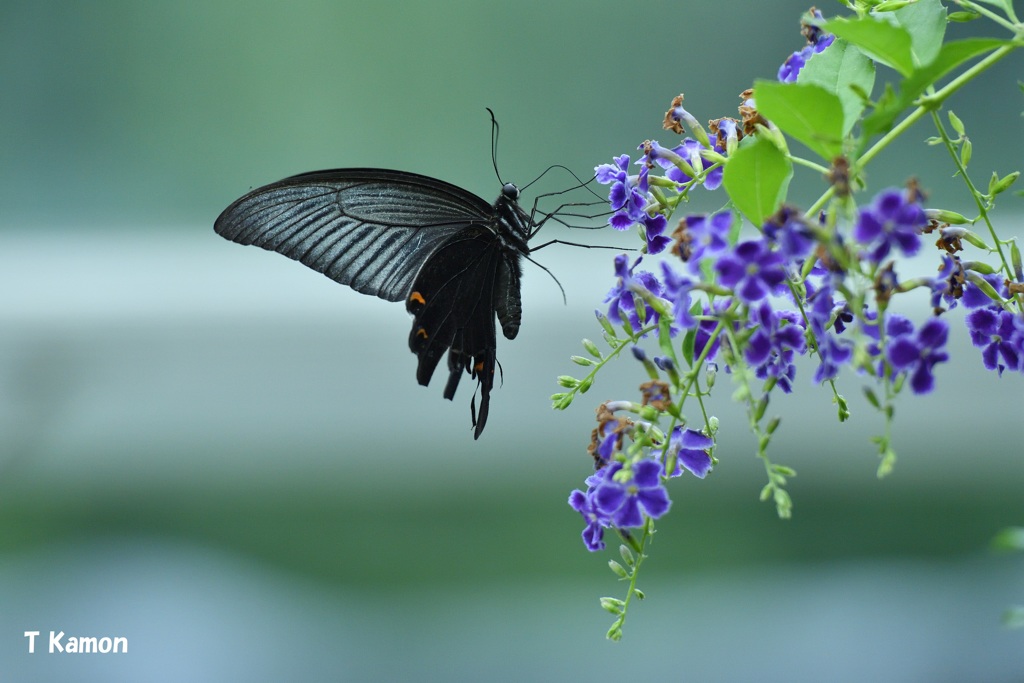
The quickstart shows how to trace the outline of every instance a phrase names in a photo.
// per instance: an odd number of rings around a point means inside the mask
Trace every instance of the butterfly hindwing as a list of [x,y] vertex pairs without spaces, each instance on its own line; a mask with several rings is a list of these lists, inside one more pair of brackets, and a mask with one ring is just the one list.
[[414,317],[409,343],[411,349],[418,357],[417,380],[424,385],[428,384],[441,358],[447,353],[449,374],[444,393],[445,398],[452,399],[463,371],[478,381],[481,408],[472,412],[476,438],[485,426],[489,410],[489,395],[493,385],[496,362],[496,338],[495,313],[500,302],[503,311],[499,316],[505,336],[512,339],[518,331],[521,313],[518,261],[489,230],[474,228],[465,231],[444,244],[421,269],[407,300],[407,309]]

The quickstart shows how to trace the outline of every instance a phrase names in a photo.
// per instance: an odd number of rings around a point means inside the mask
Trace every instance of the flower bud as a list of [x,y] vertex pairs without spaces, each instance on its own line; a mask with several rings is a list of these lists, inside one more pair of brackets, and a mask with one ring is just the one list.
[[940,223],[946,223],[952,225],[960,225],[970,223],[970,220],[959,213],[943,209],[928,208],[924,210],[926,218],[930,220],[934,220]]
[[990,181],[988,190],[988,194],[993,197],[1007,190],[1017,179],[1020,175],[1020,171],[1015,171],[1000,179],[994,172]]
[[957,134],[962,136],[965,132],[965,128],[961,120],[955,114],[951,109],[948,113],[948,118],[951,125]]
[[965,169],[969,164],[972,157],[972,144],[969,138],[964,137],[960,152],[960,158],[961,164]]

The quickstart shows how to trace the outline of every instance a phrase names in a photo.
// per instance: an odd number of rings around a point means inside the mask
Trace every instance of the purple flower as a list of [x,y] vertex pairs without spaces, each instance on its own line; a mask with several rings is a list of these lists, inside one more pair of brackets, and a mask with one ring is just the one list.
[[618,473],[624,469],[622,463],[616,462],[605,468],[608,472],[596,486],[593,493],[593,497],[598,515],[607,515],[615,526],[621,528],[642,526],[644,514],[655,519],[667,512],[672,503],[661,480],[663,468],[657,459],[647,458],[631,464],[630,476],[624,480]]
[[760,306],[752,308],[750,312],[751,321],[758,327],[749,339],[744,354],[747,361],[755,370],[756,376],[760,379],[775,378],[780,388],[786,393],[791,393],[793,380],[796,372],[794,357],[797,353],[803,354],[806,349],[804,329],[797,314],[789,311],[775,313],[767,302],[763,302]]
[[614,164],[604,164],[595,168],[595,176],[598,183],[612,185],[609,189],[609,203],[614,214],[608,219],[612,227],[618,230],[624,230],[643,219],[646,215],[645,208],[648,203],[647,190],[646,167],[640,176],[630,176],[628,172],[630,159],[628,155],[622,155],[614,159]]
[[738,244],[733,251],[725,254],[715,263],[715,268],[719,273],[721,284],[734,290],[739,298],[746,303],[754,303],[765,298],[784,282],[786,275],[782,256],[776,252],[771,251],[767,243],[762,240],[752,240]]
[[723,211],[712,215],[696,214],[687,215],[684,220],[691,250],[688,260],[694,273],[699,272],[699,261],[705,257],[714,257],[728,250],[728,238],[733,220],[733,214],[729,211]]
[[1018,316],[997,306],[975,310],[966,316],[965,321],[973,344],[982,350],[982,358],[985,369],[997,370],[1000,376],[1004,369],[1017,370],[1024,369],[1022,362],[1024,358],[1024,329]]
[[594,492],[596,488],[604,479],[610,469],[606,467],[588,477],[585,481],[588,487],[587,492],[573,490],[570,494],[568,502],[571,507],[582,515],[586,525],[582,533],[582,538],[586,548],[592,552],[603,550],[605,546],[603,539],[604,528],[610,524],[610,518],[599,510],[594,499]]
[[[992,306],[994,302],[982,289],[972,282],[968,281],[965,287],[963,296],[961,300],[965,307],[973,309],[981,307]],[[1005,279],[999,273],[988,275],[982,275],[982,279],[988,283],[998,294],[1004,298],[1008,298],[1008,293],[1003,280]]]
[[814,376],[814,382],[819,383],[836,378],[842,366],[852,358],[853,349],[851,344],[836,337],[827,327],[832,323],[835,334],[841,334],[854,318],[845,301],[835,302],[831,286],[826,285],[815,291],[809,298],[811,306],[806,309],[809,322],[816,341],[819,364]]
[[931,294],[930,303],[935,310],[940,309],[940,304],[945,304],[946,308],[950,310],[956,307],[959,299],[964,293],[965,274],[959,256],[942,255],[942,264],[938,274],[930,283]]
[[681,476],[683,468],[702,480],[711,469],[713,464],[709,452],[714,446],[714,442],[712,438],[699,431],[676,426],[672,432],[670,438],[670,453],[675,452],[677,457],[675,470],[669,475],[672,477]]
[[[670,150],[660,146],[656,141],[650,141],[650,159],[666,170],[665,176],[677,183],[685,184],[690,182],[694,179],[677,164],[677,159],[681,158],[695,171],[699,173],[710,168],[715,164],[701,156],[700,152],[707,148],[698,141],[691,138],[684,138],[681,144]],[[702,184],[705,189],[714,191],[720,186],[723,178],[724,168],[720,166],[705,175]],[[716,146],[715,151],[725,153],[722,149]]]
[[664,278],[664,296],[672,302],[674,322],[676,326],[687,329],[695,327],[698,321],[690,314],[691,300],[690,292],[694,283],[688,278],[677,273],[668,262],[662,261],[661,265]]
[[645,226],[645,235],[647,247],[647,253],[653,255],[662,252],[672,242],[671,238],[664,235],[665,228],[667,224],[667,220],[663,214],[656,214],[652,216],[645,214],[642,220]]
[[596,451],[600,459],[605,463],[610,461],[619,444],[621,436],[620,424],[614,420],[610,420],[600,424],[598,428],[598,434],[600,438],[598,446]]
[[[802,34],[808,39],[808,45],[799,51],[792,54],[778,70],[778,80],[784,82],[795,82],[800,71],[806,63],[813,55],[822,51],[834,42],[835,36],[824,32],[819,27],[803,24]],[[815,9],[812,14],[818,19],[824,18],[820,11]]]
[[893,337],[888,344],[887,357],[893,368],[898,372],[906,371],[910,373],[910,385],[915,394],[930,393],[934,387],[933,369],[936,364],[948,360],[949,356],[940,349],[945,346],[948,336],[948,325],[944,320],[932,318],[922,326],[916,334],[911,330]]
[[923,209],[917,201],[907,201],[905,193],[897,189],[889,189],[881,192],[875,197],[870,207],[860,210],[858,220],[853,232],[854,239],[871,248],[867,255],[870,260],[876,263],[881,262],[890,252],[894,246],[899,248],[905,256],[913,256],[920,247],[919,233],[928,222]]
[[836,378],[842,366],[852,359],[853,349],[849,344],[842,344],[842,340],[836,339],[831,333],[826,333],[817,337],[817,349],[820,362],[813,379],[818,384]]
[[813,46],[806,46],[800,50],[791,54],[779,68],[777,76],[778,80],[785,83],[796,82],[799,73],[814,53]]
[[[624,253],[615,257],[615,272],[619,279],[616,285],[609,292],[604,300],[609,306],[607,319],[620,326],[625,318],[636,331],[642,326],[636,307],[638,297],[634,297],[634,293],[646,291],[659,297],[661,293],[661,285],[651,273],[644,271],[633,273],[634,269],[641,259],[637,259],[632,266],[627,267],[628,259]],[[658,318],[658,313],[644,302],[646,316],[645,321],[656,322]]]
[[[720,321],[714,316],[708,319],[699,321],[696,332],[694,343],[694,359],[699,358],[703,353],[714,331],[718,326]],[[702,308],[702,315],[706,317],[717,315],[727,310],[731,304],[731,298],[715,302],[713,310],[705,304]],[[710,362],[715,356],[725,335],[720,333],[713,341],[705,359]]]
[[779,252],[789,261],[794,261],[806,257],[811,251],[815,244],[815,236],[800,213],[788,207],[783,207],[778,213],[770,218],[763,226],[763,233],[771,242],[778,245]]

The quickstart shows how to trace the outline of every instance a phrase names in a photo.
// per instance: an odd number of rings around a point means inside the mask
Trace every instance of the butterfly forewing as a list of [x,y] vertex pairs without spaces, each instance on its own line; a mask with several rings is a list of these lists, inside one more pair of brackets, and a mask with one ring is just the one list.
[[393,301],[404,300],[421,264],[448,239],[473,224],[487,224],[493,215],[493,208],[477,196],[447,183],[415,174],[379,169],[343,169],[298,175],[254,190],[228,207],[215,222],[215,231],[229,240],[276,251],[361,292]]
[[533,224],[516,202],[518,190],[507,184],[493,206],[469,192],[439,180],[405,172],[380,169],[341,169],[297,175],[252,191],[229,206],[216,221],[215,230],[227,239],[276,251],[359,291],[393,301],[404,300],[414,319],[409,344],[418,359],[417,380],[426,386],[447,351],[449,372],[444,398],[452,399],[463,371],[479,382],[480,409],[471,401],[474,435],[478,438],[486,423],[496,364],[496,315],[505,337],[512,339],[518,332],[522,310],[520,296],[521,256],[529,252],[526,242]]

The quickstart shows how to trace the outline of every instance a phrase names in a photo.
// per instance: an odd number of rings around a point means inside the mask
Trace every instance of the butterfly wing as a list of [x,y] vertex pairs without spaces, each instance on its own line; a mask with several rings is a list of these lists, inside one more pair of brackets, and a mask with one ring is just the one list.
[[520,276],[519,253],[507,247],[492,231],[472,227],[453,237],[434,253],[418,274],[407,301],[407,310],[415,317],[408,344],[418,358],[417,379],[421,385],[427,385],[441,359],[447,350],[449,375],[444,392],[444,398],[452,399],[464,370],[477,380],[480,397],[479,412],[475,407],[475,395],[471,405],[475,439],[482,433],[489,413],[489,395],[493,385],[496,362],[496,335],[495,316],[497,312],[506,338],[513,339],[518,331],[521,310],[519,280]]
[[447,351],[449,374],[443,397],[452,399],[463,371],[477,381],[481,399],[479,412],[471,402],[475,439],[486,425],[496,363],[496,314],[506,338],[515,338],[521,320],[519,256],[526,251],[522,222],[517,223],[519,234],[504,223],[522,213],[517,208],[503,215],[477,196],[449,183],[411,173],[379,169],[340,169],[299,175],[256,189],[230,205],[215,222],[215,231],[229,240],[278,252],[361,292],[392,301],[404,300],[414,319],[409,346],[418,358],[417,381],[426,386]]
[[456,186],[426,176],[382,169],[342,169],[297,175],[254,190],[230,205],[217,219],[214,231],[232,241],[278,252],[360,292],[392,301],[405,299],[422,264],[443,244],[470,225],[485,225],[493,220],[493,208],[484,200]]

